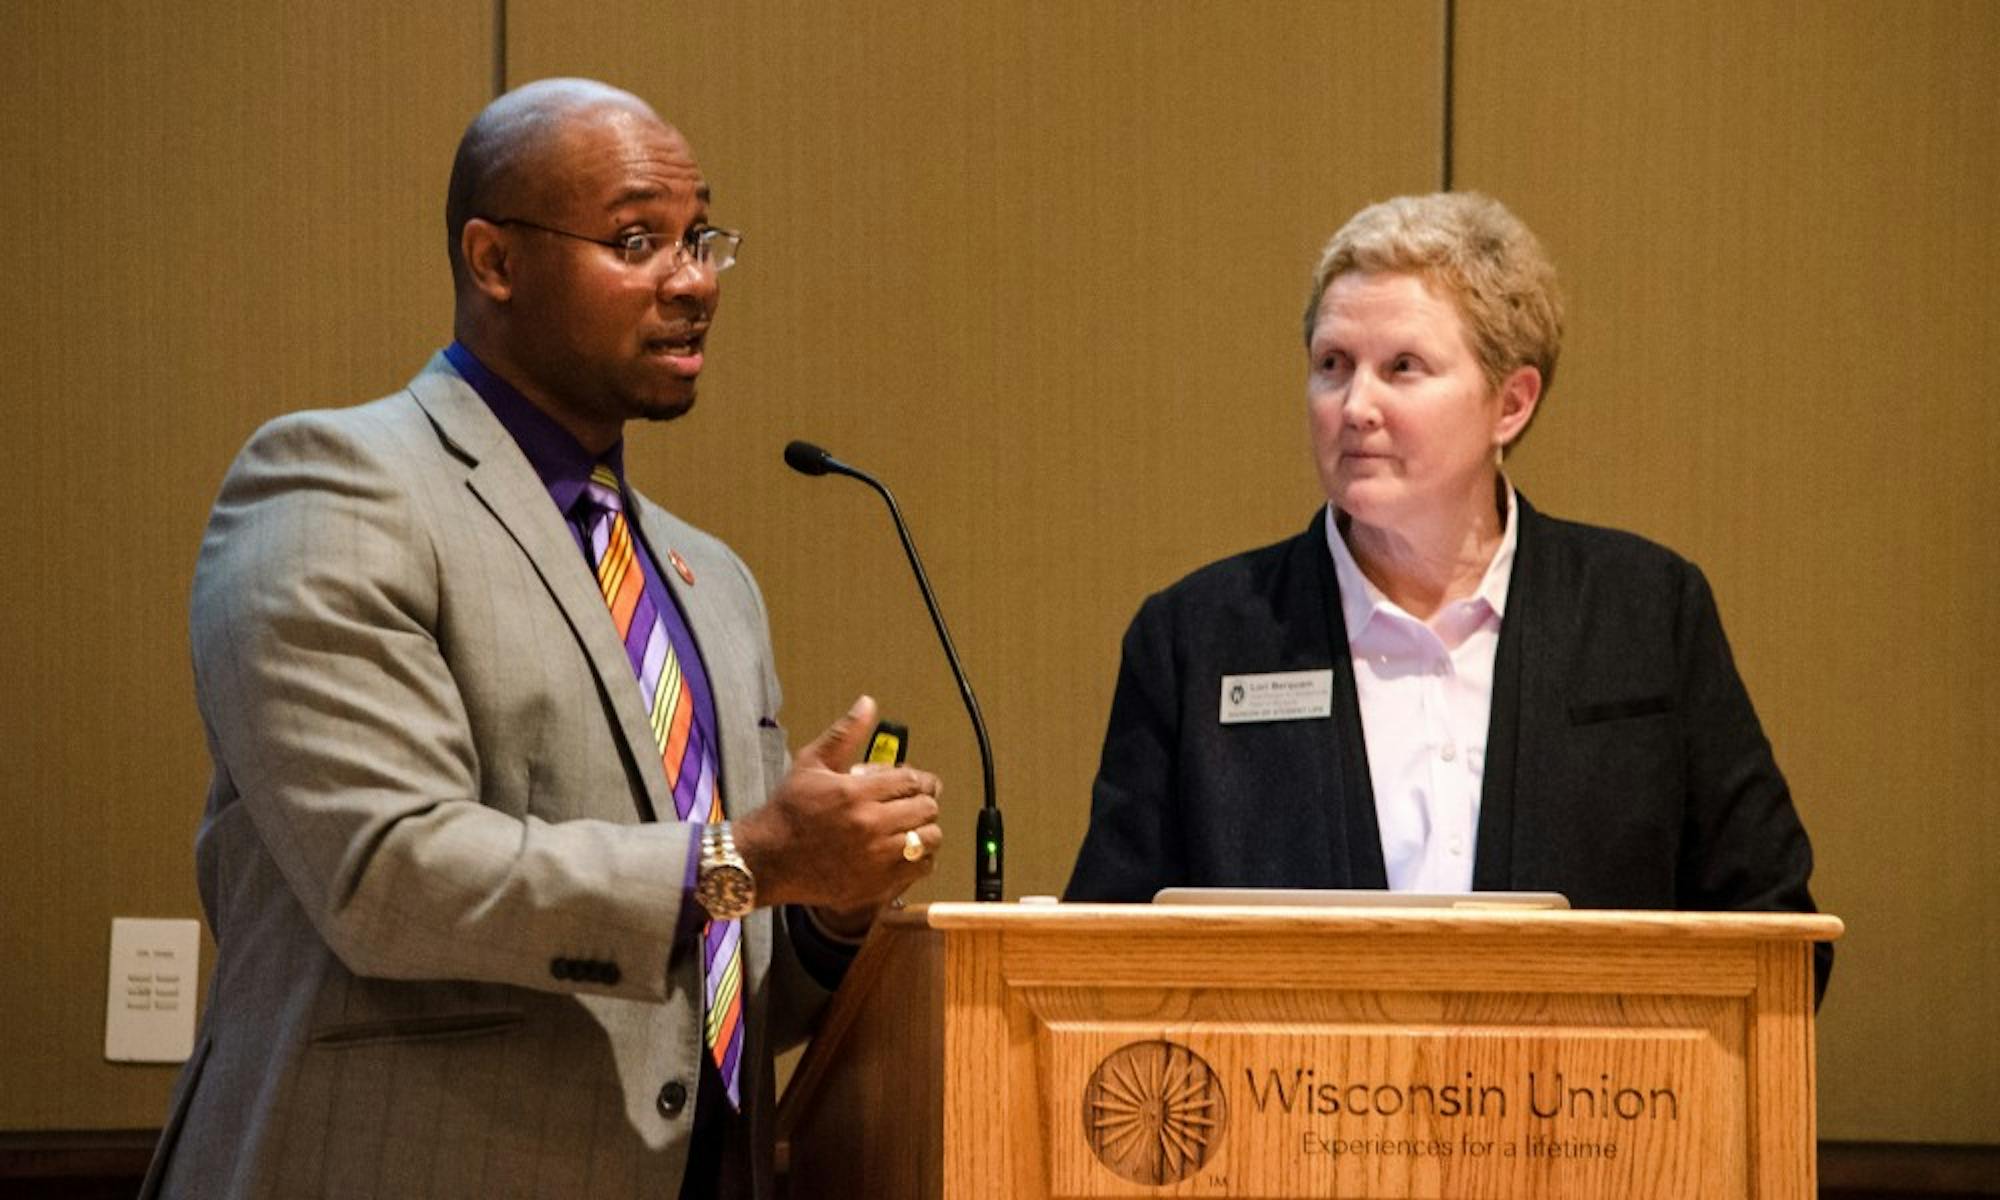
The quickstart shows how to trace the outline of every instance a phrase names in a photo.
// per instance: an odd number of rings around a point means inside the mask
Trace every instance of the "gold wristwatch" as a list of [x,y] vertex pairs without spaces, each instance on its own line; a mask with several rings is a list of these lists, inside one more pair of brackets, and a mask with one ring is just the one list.
[[755,902],[755,879],[747,864],[736,848],[729,823],[722,821],[703,825],[695,891],[696,898],[714,920],[732,920],[741,918],[753,909]]

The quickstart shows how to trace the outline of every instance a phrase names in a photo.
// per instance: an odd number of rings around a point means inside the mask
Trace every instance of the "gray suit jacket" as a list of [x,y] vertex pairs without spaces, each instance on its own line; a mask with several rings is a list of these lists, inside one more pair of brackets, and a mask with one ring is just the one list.
[[[196,846],[201,897],[220,950],[194,1055],[184,1069],[144,1196],[674,1197],[686,1157],[693,1100],[669,1115],[673,1083],[694,1092],[702,1055],[699,951],[680,937],[689,834],[676,820],[639,691],[587,564],[533,468],[484,404],[439,355],[402,392],[354,409],[289,415],[259,430],[229,470],[204,540],[193,589],[192,635],[197,694],[216,770]],[[663,572],[683,607],[714,685],[725,806],[736,816],[762,803],[788,763],[763,600],[744,565],[725,545],[639,498],[640,530],[659,556],[678,550],[695,582]],[[746,1114],[726,1170],[729,1194],[768,1196],[773,1051],[802,1036],[826,995],[801,968],[772,912],[761,908],[745,923]]]

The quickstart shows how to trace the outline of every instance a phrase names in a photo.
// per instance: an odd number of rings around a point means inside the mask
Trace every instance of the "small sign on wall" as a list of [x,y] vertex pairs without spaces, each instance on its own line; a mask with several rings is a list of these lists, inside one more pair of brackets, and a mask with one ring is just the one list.
[[199,922],[191,919],[113,918],[106,1009],[104,1058],[111,1062],[172,1063],[184,1062],[192,1053],[199,952]]

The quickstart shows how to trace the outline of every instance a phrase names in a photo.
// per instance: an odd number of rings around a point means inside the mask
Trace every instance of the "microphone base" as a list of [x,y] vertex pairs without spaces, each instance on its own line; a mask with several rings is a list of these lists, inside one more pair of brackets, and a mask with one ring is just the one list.
[[975,900],[982,902],[998,902],[1004,899],[1004,836],[1001,814],[997,807],[986,807],[979,811],[976,828],[975,863]]

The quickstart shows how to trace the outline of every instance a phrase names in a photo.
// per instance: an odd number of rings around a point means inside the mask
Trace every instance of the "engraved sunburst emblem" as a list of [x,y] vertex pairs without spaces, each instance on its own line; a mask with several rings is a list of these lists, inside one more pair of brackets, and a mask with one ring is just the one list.
[[1094,1072],[1084,1091],[1083,1108],[1084,1137],[1102,1164],[1127,1181],[1149,1185],[1171,1184],[1186,1178],[1209,1160],[1227,1123],[1227,1102],[1216,1074],[1203,1059],[1185,1046],[1159,1040],[1131,1043],[1109,1054]]

